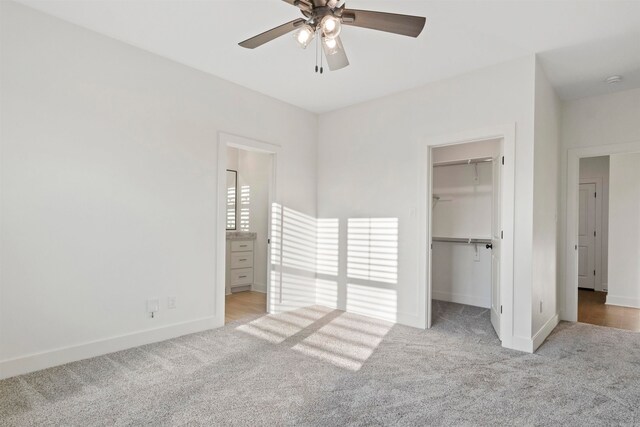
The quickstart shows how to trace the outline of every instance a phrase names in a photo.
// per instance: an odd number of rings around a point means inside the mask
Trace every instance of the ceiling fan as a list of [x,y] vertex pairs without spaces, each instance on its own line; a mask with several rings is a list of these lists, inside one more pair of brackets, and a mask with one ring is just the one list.
[[[317,35],[329,67],[333,71],[346,67],[349,63],[340,36],[342,25],[353,26],[371,29],[413,37],[418,37],[424,28],[426,19],[422,17],[381,12],[351,9],[345,8],[345,0],[282,0],[299,8],[304,17],[286,23],[239,43],[242,47],[253,49],[286,34],[295,31],[295,39],[302,48],[306,48]],[[316,64],[316,73],[318,68]]]

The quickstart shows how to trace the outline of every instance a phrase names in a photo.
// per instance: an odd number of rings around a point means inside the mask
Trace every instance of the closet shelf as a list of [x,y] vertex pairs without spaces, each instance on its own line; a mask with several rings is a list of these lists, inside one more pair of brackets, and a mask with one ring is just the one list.
[[479,158],[475,158],[455,161],[439,162],[433,164],[433,167],[439,167],[459,165],[466,165],[482,163],[489,163],[495,160],[491,157],[481,157]]
[[432,242],[449,242],[453,243],[476,244],[491,244],[492,240],[489,238],[461,238],[439,237],[432,237]]

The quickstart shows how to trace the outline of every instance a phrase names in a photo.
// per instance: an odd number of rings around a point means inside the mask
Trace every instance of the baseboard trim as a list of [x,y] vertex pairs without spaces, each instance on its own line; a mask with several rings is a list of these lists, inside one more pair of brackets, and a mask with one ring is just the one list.
[[251,285],[251,290],[256,292],[265,293],[267,292],[267,289],[266,284],[255,283]]
[[194,320],[104,339],[39,353],[32,354],[17,358],[0,361],[0,380],[44,369],[127,349],[170,339],[223,326],[214,316]]
[[514,336],[510,337],[502,337],[502,347],[523,352],[529,353],[533,353],[533,343],[532,339],[527,338],[519,336]]
[[502,343],[503,347],[528,353],[534,353],[559,323],[559,315],[556,314],[548,320],[532,338],[528,338],[520,336],[504,337]]
[[634,308],[640,308],[640,299],[634,298],[624,297],[612,295],[608,294],[606,298],[606,304],[611,305],[627,307]]
[[481,298],[467,295],[441,291],[433,290],[432,295],[433,299],[438,300],[473,306],[487,308],[491,308],[491,303],[490,298]]
[[536,351],[544,341],[551,333],[559,323],[559,316],[560,315],[556,314],[550,318],[540,329],[533,337],[532,342],[533,345],[532,349],[532,353]]

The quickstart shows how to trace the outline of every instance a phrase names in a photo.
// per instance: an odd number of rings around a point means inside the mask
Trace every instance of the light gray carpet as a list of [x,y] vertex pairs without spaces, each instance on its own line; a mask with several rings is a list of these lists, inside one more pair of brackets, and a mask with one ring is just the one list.
[[631,425],[640,422],[640,334],[584,324],[562,323],[534,356],[501,348],[491,328],[487,310],[447,303],[435,303],[437,318],[433,329],[426,331],[391,324],[316,306],[286,314],[233,323],[222,328],[62,366],[0,382],[0,425],[270,425],[566,425]]

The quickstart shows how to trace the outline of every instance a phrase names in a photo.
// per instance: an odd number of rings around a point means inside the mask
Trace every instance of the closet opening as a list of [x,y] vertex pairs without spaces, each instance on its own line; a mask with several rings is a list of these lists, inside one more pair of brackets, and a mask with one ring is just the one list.
[[504,230],[502,222],[503,138],[496,138],[479,141],[432,147],[430,158],[431,180],[430,269],[430,310],[431,324],[466,329],[470,332],[490,337],[500,336],[503,306],[501,296],[501,256]]

